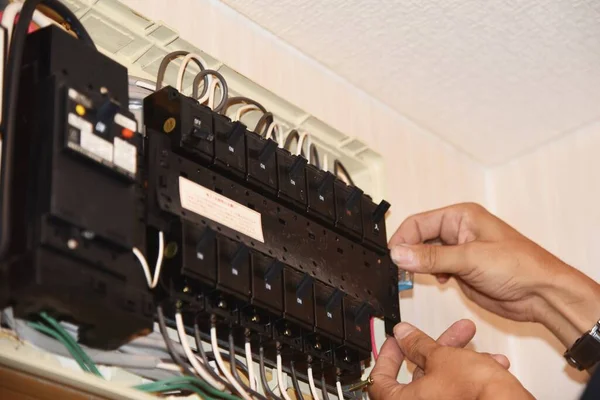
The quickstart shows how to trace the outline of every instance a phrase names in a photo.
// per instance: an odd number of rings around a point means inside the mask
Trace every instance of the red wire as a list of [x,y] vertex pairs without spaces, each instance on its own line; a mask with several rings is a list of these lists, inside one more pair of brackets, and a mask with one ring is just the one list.
[[375,338],[374,319],[374,317],[370,317],[370,334],[372,350],[373,356],[375,361],[377,360],[378,356],[378,351]]

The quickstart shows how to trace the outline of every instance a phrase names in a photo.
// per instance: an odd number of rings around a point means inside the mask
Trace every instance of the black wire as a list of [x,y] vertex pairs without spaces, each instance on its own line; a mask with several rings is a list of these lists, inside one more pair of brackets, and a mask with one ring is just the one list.
[[210,365],[208,359],[207,354],[204,350],[201,339],[201,333],[197,321],[194,324],[194,337],[196,342],[196,346],[205,366],[207,367],[206,369],[211,376],[216,380],[220,382],[233,392],[232,384],[225,380],[218,374],[214,370]]
[[[178,57],[187,55],[191,52],[182,50],[178,50],[167,54],[162,60],[159,67],[157,74],[156,85],[156,91],[161,90],[163,82],[167,67],[172,60]],[[195,58],[190,59],[197,64],[201,71],[205,70],[200,61]],[[205,76],[204,84],[206,88],[208,85],[208,76]]]
[[268,126],[273,123],[273,114],[270,112],[265,112],[260,118],[257,123],[254,129],[254,131],[264,137],[266,134],[266,129],[268,129]]
[[235,351],[235,347],[233,335],[230,332],[229,337],[229,354],[230,368],[234,378],[240,385],[254,397],[260,400],[267,400],[267,398],[261,394],[247,386],[242,380],[238,372],[237,367],[237,363]]
[[157,305],[157,312],[159,329],[167,347],[168,352],[172,358],[175,363],[182,368],[184,375],[195,376],[197,375],[189,368],[187,364],[180,356],[176,350],[168,334],[165,321],[163,310],[161,305]]
[[260,373],[261,383],[264,389],[267,394],[267,396],[274,400],[281,400],[270,388],[267,381],[265,372],[264,357],[264,348],[260,345],[259,352],[259,367]]
[[283,145],[283,148],[291,152],[290,147],[295,139],[296,141],[299,140],[299,135],[298,131],[294,129],[295,130],[290,131],[287,136]]
[[338,178],[340,175],[340,170],[347,179],[350,186],[355,186],[354,182],[347,170],[344,166],[340,161],[336,159],[333,165],[334,169],[334,173]]
[[260,112],[266,113],[267,111],[265,107],[261,104],[254,100],[247,97],[241,96],[236,96],[228,99],[223,110],[225,114],[226,113],[229,107],[233,105],[242,103],[254,105],[259,108]]
[[298,400],[304,400],[297,377],[294,365],[294,361],[291,361],[290,363],[291,375],[293,386],[296,393],[296,396]]
[[200,80],[204,78],[208,75],[213,75],[221,82],[222,88],[222,95],[221,100],[217,106],[214,109],[215,112],[220,112],[225,106],[227,102],[228,94],[228,85],[225,79],[222,74],[214,70],[206,69],[197,74],[193,81],[193,86],[192,97],[196,99],[200,98],[205,95],[208,89],[206,83],[203,87],[202,93],[198,96],[198,89],[200,82]]
[[61,17],[70,25],[70,29],[75,32],[78,38],[96,50],[96,47],[91,37],[81,22],[73,12],[67,7],[58,0],[44,0],[43,2],[45,6],[46,6],[56,13]]
[[71,23],[79,32],[79,38],[95,48],[89,35],[72,12],[56,0],[26,0],[19,14],[19,18],[13,32],[8,55],[4,80],[6,84],[3,95],[4,103],[3,117],[4,121],[3,131],[2,164],[0,175],[1,204],[0,221],[1,226],[0,233],[0,259],[5,257],[10,245],[9,238],[11,234],[11,198],[14,150],[14,142],[17,120],[17,110],[19,99],[19,93],[20,77],[26,37],[33,14],[37,6],[42,2],[50,8],[56,11]]
[[[321,381],[321,387],[323,398],[323,400],[329,400],[329,393],[328,395],[327,387],[324,374],[323,376],[322,374]],[[340,400],[342,400],[341,398]]]

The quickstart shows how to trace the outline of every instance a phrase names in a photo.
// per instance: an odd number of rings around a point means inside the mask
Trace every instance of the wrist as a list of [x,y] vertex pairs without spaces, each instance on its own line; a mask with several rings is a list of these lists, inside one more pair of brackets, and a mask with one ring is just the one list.
[[543,305],[536,313],[536,319],[554,333],[568,349],[583,333],[590,330],[595,323],[600,319],[600,285],[573,267],[564,264],[562,268],[557,268],[556,272],[550,276],[550,280],[540,289],[539,295],[543,300]]

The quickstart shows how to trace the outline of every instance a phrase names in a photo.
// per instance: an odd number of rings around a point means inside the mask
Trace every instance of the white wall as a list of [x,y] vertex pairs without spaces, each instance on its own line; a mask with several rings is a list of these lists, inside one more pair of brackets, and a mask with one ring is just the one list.
[[[584,132],[506,165],[487,172],[476,162],[374,99],[223,4],[215,0],[122,0],[128,5],[147,17],[165,22],[179,31],[185,39],[274,93],[312,114],[340,131],[363,140],[385,157],[386,197],[393,205],[387,228],[391,233],[406,216],[419,211],[463,201],[474,201],[487,205],[536,240],[574,264],[591,272],[595,261],[600,262],[600,250],[593,251],[594,232],[590,231],[600,217],[600,208],[594,208],[594,200],[600,202],[600,194],[585,177],[594,164],[594,143],[600,149],[600,129],[595,127],[596,135]],[[453,322],[461,318],[473,318],[479,327],[474,346],[476,350],[507,354],[513,363],[513,371],[539,399],[574,399],[580,388],[562,373],[564,363],[556,351],[538,339],[521,338],[528,335],[541,335],[540,331],[523,325],[519,328],[468,303],[453,284],[441,289],[432,277],[417,277],[417,289],[403,297],[401,304],[402,317],[435,337]],[[558,166],[559,160],[570,164],[568,168]],[[378,336],[380,344],[384,337],[380,330]]]
[[[496,213],[518,229],[573,266],[578,268],[595,280],[600,282],[600,160],[598,156],[600,148],[600,123],[596,123],[536,150],[490,172],[490,178],[494,184],[492,196],[495,201]],[[575,374],[571,368],[566,367],[561,355],[565,348],[540,327],[528,324],[520,326],[511,340],[513,352],[518,355],[514,370],[526,386],[542,399],[574,399],[581,387],[575,380],[585,378],[585,374]]]

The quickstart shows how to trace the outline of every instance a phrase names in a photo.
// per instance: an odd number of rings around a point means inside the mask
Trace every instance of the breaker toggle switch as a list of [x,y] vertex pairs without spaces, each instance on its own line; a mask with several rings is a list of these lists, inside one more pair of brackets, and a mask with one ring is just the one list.
[[229,151],[234,153],[234,149],[238,143],[241,138],[243,138],[246,128],[242,123],[236,121],[233,124],[232,129],[227,138],[227,143],[229,146]]
[[333,192],[333,183],[335,179],[335,177],[332,173],[328,172],[327,171],[325,175],[319,184],[317,191],[320,200],[323,201],[329,195]]
[[189,135],[196,139],[202,140],[213,141],[214,137],[214,136],[210,131],[203,128],[201,119],[195,117],[193,120],[192,128]]
[[299,302],[300,303],[305,296],[310,293],[308,289],[312,288],[313,280],[313,278],[306,274],[304,276],[298,285],[296,289],[296,296]]
[[216,237],[216,232],[208,228],[207,228],[202,236],[200,240],[196,245],[196,258],[200,260],[204,260],[206,250],[208,246],[212,246]]
[[267,140],[260,152],[258,159],[261,164],[261,165],[264,169],[264,165],[268,163],[272,156],[273,157],[278,146],[276,142],[270,139],[268,140]]
[[292,164],[289,166],[288,171],[289,178],[294,181],[295,181],[299,178],[300,174],[303,170],[307,163],[306,159],[300,156],[301,157],[296,157]]
[[118,103],[115,102],[111,99],[107,98],[105,101],[97,110],[96,116],[97,120],[95,128],[96,132],[103,136],[108,134],[113,123],[115,115],[118,113],[121,107]]
[[363,302],[358,308],[355,313],[354,318],[354,322],[357,326],[366,324],[369,321],[371,308],[366,302]]
[[373,222],[375,225],[375,229],[378,230],[378,225],[383,219],[386,213],[389,209],[391,205],[387,201],[383,200],[380,203],[373,212],[371,217]]
[[351,215],[358,201],[361,197],[363,193],[361,189],[354,187],[351,191],[346,200],[345,205],[346,214]]
[[283,264],[277,260],[276,259],[271,262],[271,263],[265,272],[264,277],[264,281],[267,283],[271,283],[271,281],[275,278],[280,276],[281,272],[283,269]]
[[325,306],[326,314],[330,315],[334,309],[339,307],[341,302],[344,295],[339,289],[335,289],[335,290],[329,298]]
[[242,243],[241,243],[233,256],[231,261],[231,265],[232,271],[237,271],[241,265],[242,266],[245,262],[246,264],[248,259],[249,253],[249,248]]

